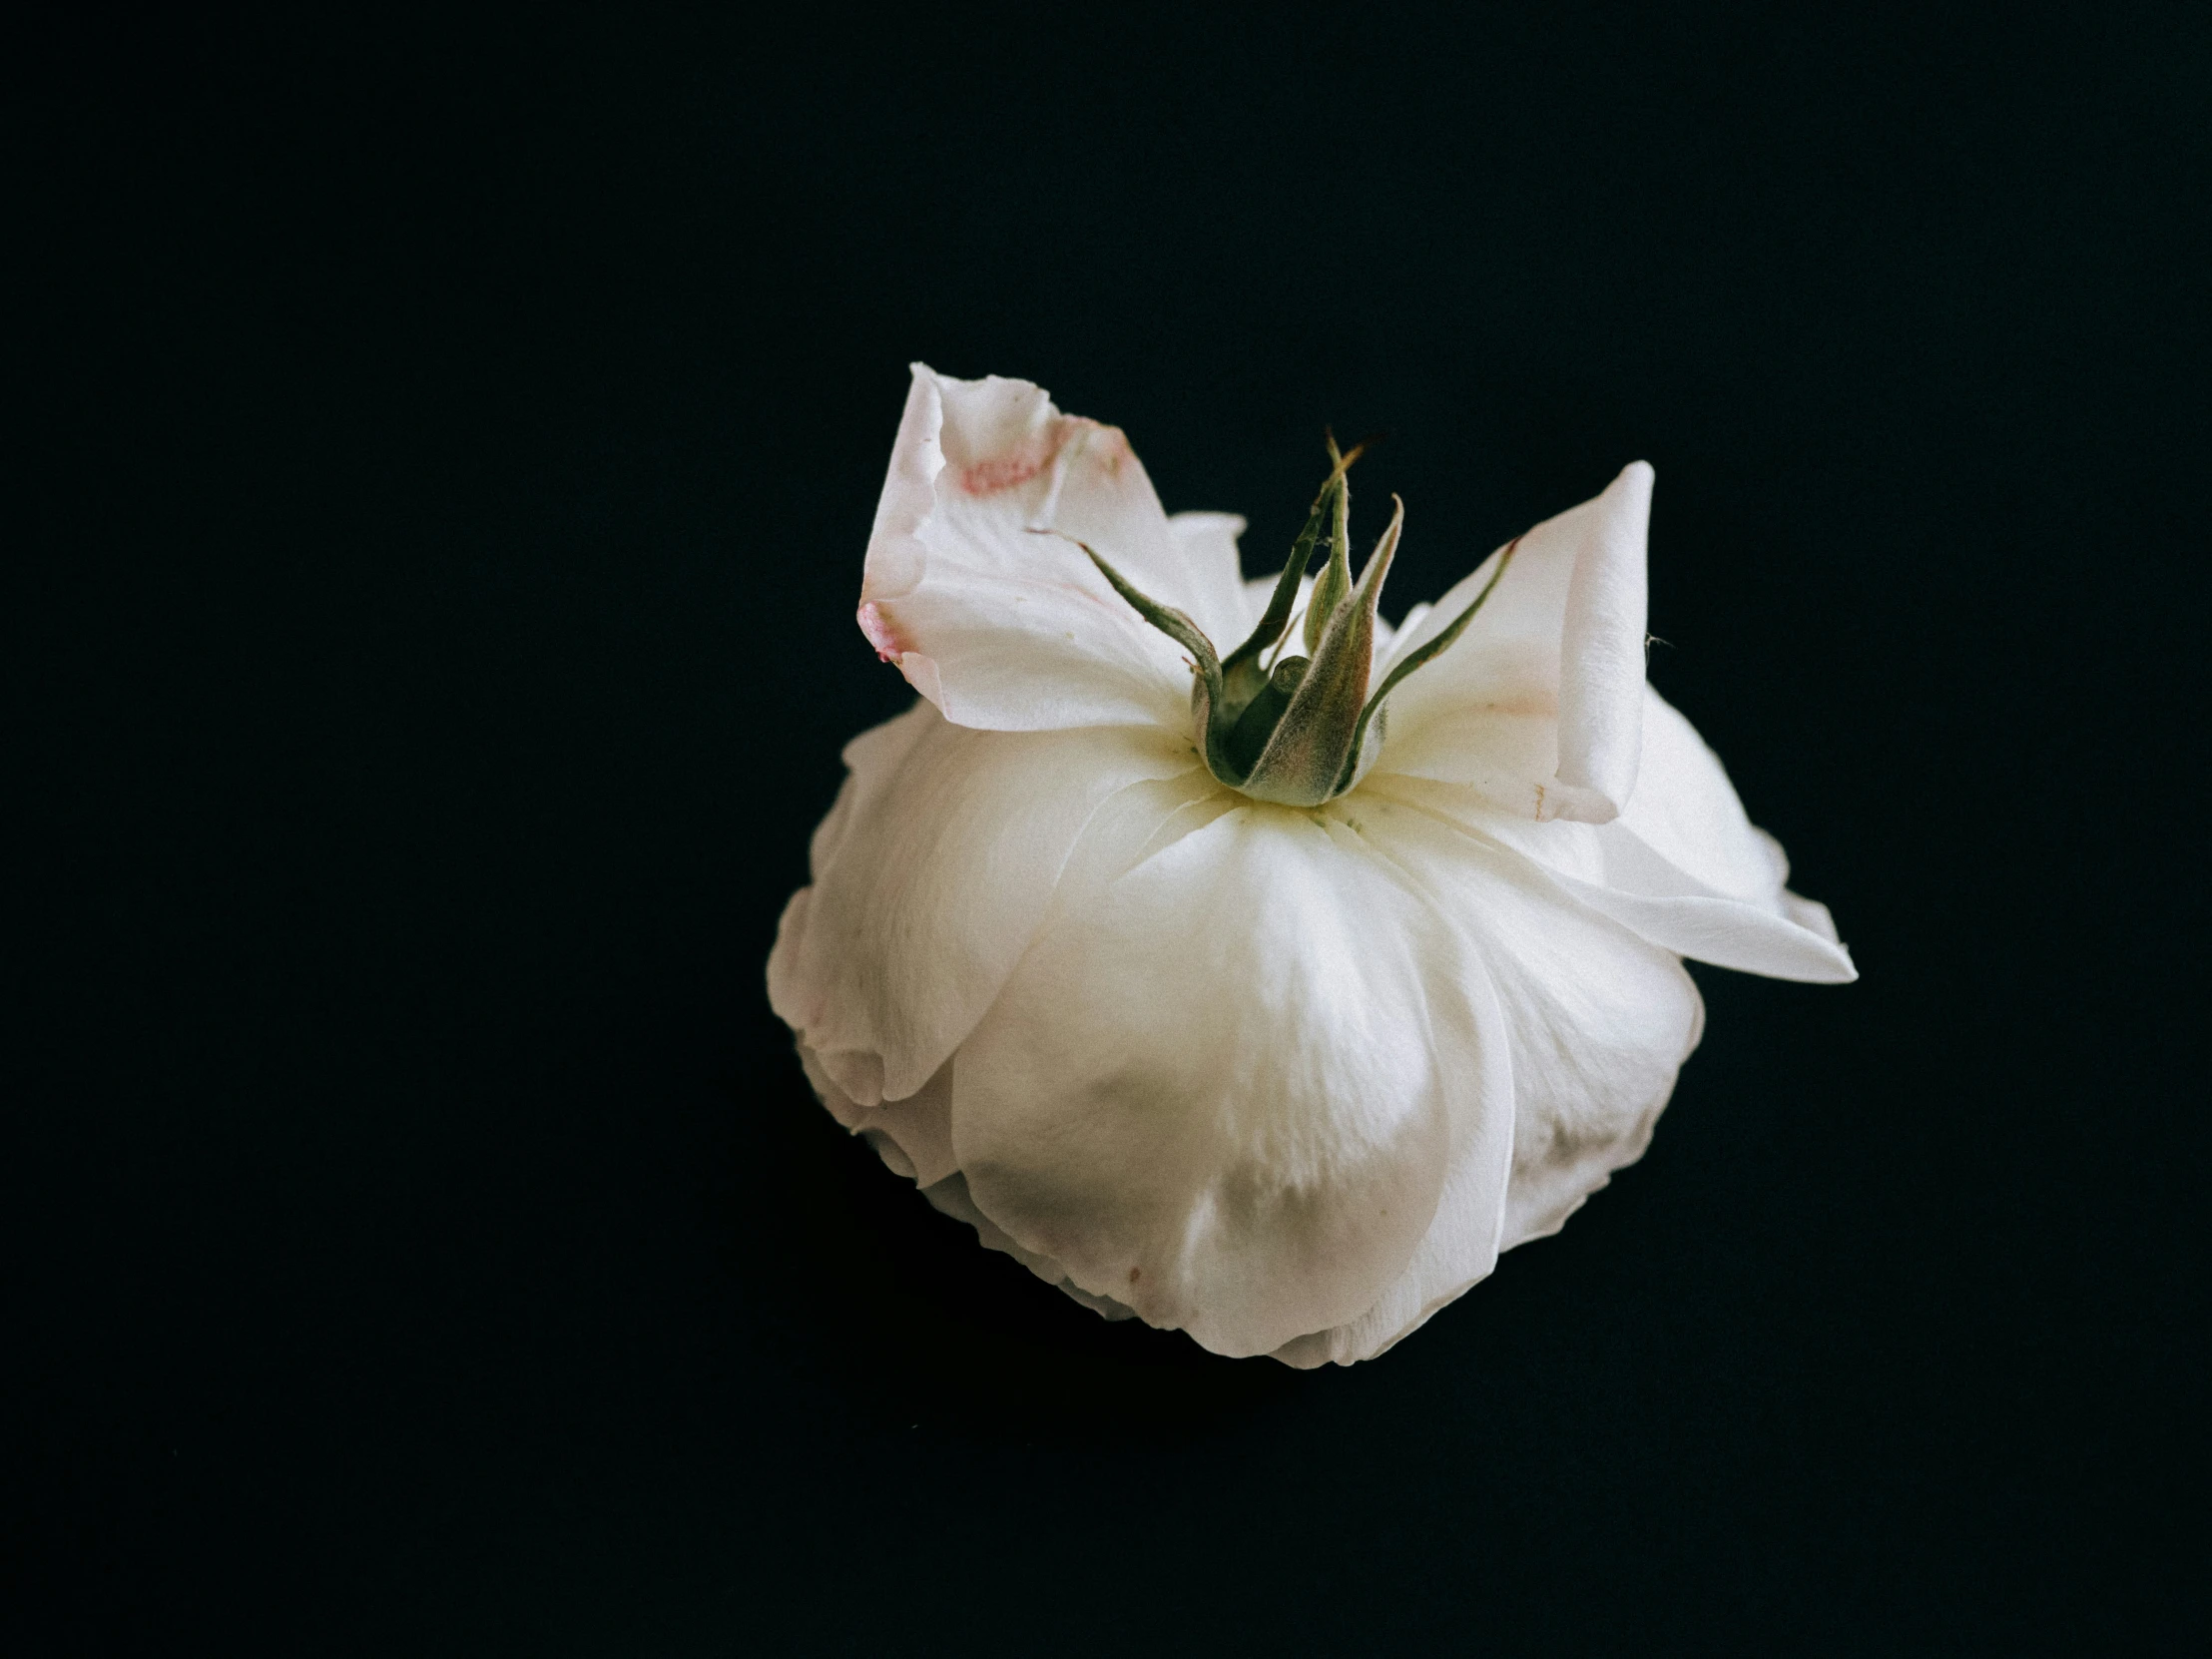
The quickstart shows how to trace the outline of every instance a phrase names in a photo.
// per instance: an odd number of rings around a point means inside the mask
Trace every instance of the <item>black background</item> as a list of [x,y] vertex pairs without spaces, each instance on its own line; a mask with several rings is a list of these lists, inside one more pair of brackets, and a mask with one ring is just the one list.
[[[2208,18],[2205,10],[1541,6],[1256,23],[1197,7],[617,22],[547,9],[496,27],[372,12],[53,25],[10,70],[17,413],[4,663],[12,694],[10,1039],[9,1555],[21,1652],[2161,1652],[2191,1645],[2199,1420],[2180,1359],[2202,1309],[2196,1190],[2205,1042],[2178,984],[2202,937],[2195,684],[2203,526]],[[1130,433],[1168,504],[1246,512],[1248,569],[1278,563],[1320,465],[1320,430],[1390,429],[1362,497],[1410,505],[1391,609],[1440,592],[1488,547],[1652,459],[1653,680],[1699,724],[1857,951],[1862,983],[1821,989],[1700,970],[1712,1021],[1647,1159],[1381,1363],[1306,1375],[1091,1318],[933,1213],[816,1107],[762,991],[762,962],[850,735],[906,701],[850,620],[867,528],[912,360],[1025,377]]]

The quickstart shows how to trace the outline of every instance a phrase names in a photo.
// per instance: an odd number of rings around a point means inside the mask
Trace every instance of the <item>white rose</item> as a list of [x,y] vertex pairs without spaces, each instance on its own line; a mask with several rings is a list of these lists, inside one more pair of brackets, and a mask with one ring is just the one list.
[[1375,611],[1403,511],[1352,586],[1341,462],[1279,584],[1241,581],[1234,516],[1165,513],[1121,431],[1062,413],[1025,381],[955,381],[917,365],[866,557],[859,622],[924,700],[846,747],[849,776],[812,843],[813,883],[791,899],[768,967],[770,994],[828,1108],[943,1209],[1090,1307],[1185,1331],[1211,1351],[1312,1365],[1372,1358],[1489,1273],[1500,1251],[1549,1233],[1645,1145],[1703,1020],[1682,956],[1789,979],[1841,982],[1856,976],[1824,907],[1786,892],[1782,849],[1749,823],[1716,757],[1645,681],[1645,534],[1653,471],[1635,462],[1598,497],[1537,526],[1392,633]]

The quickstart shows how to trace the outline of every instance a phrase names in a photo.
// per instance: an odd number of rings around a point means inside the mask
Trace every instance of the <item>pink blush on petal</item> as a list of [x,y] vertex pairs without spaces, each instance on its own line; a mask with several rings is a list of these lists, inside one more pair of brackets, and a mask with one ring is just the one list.
[[914,647],[899,634],[874,601],[862,601],[856,612],[858,625],[883,662],[895,664]]
[[956,478],[959,487],[970,496],[984,497],[1015,488],[1042,473],[1055,460],[1073,423],[1066,417],[1056,417],[1039,430],[1005,452],[971,462],[957,469]]

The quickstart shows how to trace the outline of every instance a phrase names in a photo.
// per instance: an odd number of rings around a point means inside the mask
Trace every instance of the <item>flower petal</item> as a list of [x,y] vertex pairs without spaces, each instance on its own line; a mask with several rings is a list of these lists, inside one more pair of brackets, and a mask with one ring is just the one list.
[[1624,815],[1610,825],[1539,824],[1501,809],[1490,792],[1398,776],[1370,779],[1373,791],[1422,806],[1539,863],[1566,893],[1666,949],[1720,966],[1807,982],[1842,983],[1858,976],[1825,908],[1782,887],[1788,865],[1779,845],[1749,823],[1723,769],[1684,718],[1647,687],[1642,774]]
[[949,1125],[950,1064],[943,1068],[914,1096],[876,1108],[859,1107],[846,1098],[820,1065],[812,1050],[802,1040],[798,1046],[806,1073],[826,1106],[842,1125],[868,1142],[891,1172],[915,1183],[935,1209],[974,1228],[983,1247],[1011,1256],[1030,1272],[1109,1321],[1131,1318],[1133,1311],[1109,1298],[1096,1297],[1071,1284],[1059,1264],[1023,1249],[973,1206],[963,1177],[952,1160]]
[[957,1172],[923,1189],[923,1196],[941,1213],[972,1226],[982,1247],[1011,1256],[1038,1278],[1112,1323],[1133,1317],[1133,1310],[1109,1297],[1095,1296],[1072,1283],[1058,1262],[1025,1249],[1002,1231],[974,1205],[963,1176]]
[[1012,379],[956,380],[917,364],[867,552],[858,618],[869,642],[956,725],[999,730],[1040,730],[1123,723],[1189,724],[1190,676],[1178,647],[1137,618],[1070,538],[1087,543],[1151,598],[1187,611],[1216,603],[1219,525],[1175,533],[1143,468],[1119,430],[1058,412],[1040,387]]
[[801,1038],[798,1044],[804,1070],[819,1097],[836,1120],[851,1133],[864,1137],[891,1170],[925,1188],[957,1172],[950,1136],[951,1063],[941,1067],[919,1091],[906,1098],[867,1108],[852,1101],[827,1072],[815,1051]]
[[1127,1303],[1152,1325],[1183,1328],[1213,1352],[1250,1356],[1359,1317],[1400,1275],[1433,1216],[1451,1144],[1450,1084],[1426,1003],[1426,965],[1449,931],[1344,825],[1295,811],[1244,803],[1158,851],[1045,928],[961,1051],[954,1078],[953,1142],[975,1204],[1026,1249],[1057,1260],[1080,1288]]
[[1182,512],[1167,519],[1188,601],[1180,605],[1223,654],[1242,642],[1263,615],[1272,584],[1251,584],[1257,591],[1257,603],[1242,576],[1238,542],[1248,525],[1240,515],[1210,512]]
[[[1616,1169],[1640,1156],[1678,1072],[1702,1032],[1702,1002],[1676,957],[1571,898],[1528,861],[1418,805],[1355,796],[1344,803],[1370,837],[1430,892],[1440,910],[1453,918],[1483,962],[1509,1047],[1514,1117],[1511,1178],[1497,1251],[1553,1231]],[[1479,1254],[1437,1252],[1438,1271],[1424,1288],[1433,1309],[1488,1269]]]
[[[1512,565],[1463,638],[1411,676],[1390,696],[1388,737],[1378,769],[1472,785],[1507,809],[1538,821],[1608,822],[1621,811],[1636,785],[1641,738],[1646,610],[1645,552],[1653,471],[1640,460],[1627,467],[1601,495],[1535,527],[1518,540]],[[1442,633],[1484,588],[1502,549],[1398,636],[1395,659]]]
[[987,1008],[1046,912],[1063,867],[1094,814],[1122,791],[1155,780],[1189,779],[1163,813],[1193,794],[1215,791],[1186,739],[1144,727],[1089,728],[1060,733],[984,733],[953,726],[925,703],[848,745],[850,775],[816,843],[815,885],[794,895],[768,967],[772,1005],[816,1053],[821,1068],[852,1103],[867,1108],[920,1091]]
[[1359,795],[1334,805],[1457,930],[1460,954],[1437,958],[1429,976],[1431,1017],[1444,1033],[1439,978],[1448,977],[1465,992],[1449,1029],[1450,1068],[1487,1108],[1459,1112],[1446,1185],[1432,1224],[1403,1275],[1358,1320],[1285,1346],[1275,1357],[1302,1367],[1372,1358],[1401,1339],[1492,1271],[1499,1251],[1555,1229],[1612,1171],[1640,1155],[1681,1063],[1696,1040],[1702,1016],[1696,992],[1677,962],[1567,900],[1518,858],[1407,803]]
[[[1423,964],[1431,1029],[1450,1099],[1450,1145],[1445,1157],[1444,1182],[1430,1224],[1404,1269],[1370,1307],[1354,1320],[1295,1340],[1274,1351],[1274,1357],[1303,1370],[1331,1362],[1346,1365],[1376,1357],[1491,1272],[1499,1252],[1514,1145],[1514,1091],[1510,1035],[1486,963],[1461,930],[1454,938],[1436,940],[1435,953]],[[1402,876],[1441,906],[1462,896],[1451,884],[1438,885],[1402,859],[1402,848],[1392,845]]]
[[1770,905],[1788,877],[1788,861],[1778,841],[1751,824],[1721,762],[1686,718],[1647,685],[1644,702],[1643,761],[1638,785],[1619,820],[1620,827],[1685,875],[1713,891]]
[[1848,951],[1836,938],[1825,909],[1777,888],[1769,905],[1710,892],[1680,872],[1630,834],[1609,826],[1601,832],[1605,855],[1605,880],[1593,885],[1559,875],[1561,883],[1592,908],[1615,919],[1657,945],[1713,965],[1809,983],[1849,983],[1859,976]]
[[819,1097],[839,1123],[868,1142],[892,1173],[914,1182],[935,1209],[974,1228],[983,1247],[1011,1256],[1040,1279],[1111,1322],[1130,1318],[1133,1311],[1109,1298],[1096,1297],[1071,1284],[1058,1263],[1022,1249],[975,1208],[953,1157],[950,1136],[950,1061],[914,1096],[872,1108],[858,1106],[847,1098],[820,1064],[819,1058],[802,1039],[798,1045],[804,1068]]

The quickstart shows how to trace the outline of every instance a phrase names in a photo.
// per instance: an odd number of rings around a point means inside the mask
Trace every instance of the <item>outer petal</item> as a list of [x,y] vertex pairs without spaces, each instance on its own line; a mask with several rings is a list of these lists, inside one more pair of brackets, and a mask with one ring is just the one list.
[[[1473,941],[1473,929],[1454,927],[1442,938],[1431,933],[1433,953],[1423,963],[1431,1030],[1450,1093],[1450,1138],[1442,1188],[1431,1223],[1405,1268],[1365,1312],[1350,1322],[1294,1340],[1273,1352],[1275,1358],[1305,1370],[1330,1362],[1347,1365],[1378,1356],[1492,1271],[1499,1251],[1515,1137],[1511,1036],[1484,957]],[[1339,803],[1329,810],[1387,857],[1408,889],[1446,916],[1464,900],[1458,881],[1438,881],[1418,852],[1408,858],[1402,830],[1384,821],[1401,810],[1387,805]]]
[[1785,889],[1789,862],[1776,838],[1751,824],[1719,760],[1685,718],[1647,687],[1643,778],[1623,817],[1622,828],[1686,877],[1714,891],[1760,903],[1835,944],[1840,936],[1826,906]]
[[[1677,961],[1571,902],[1522,860],[1405,802],[1357,795],[1336,806],[1457,929],[1460,953],[1449,972],[1466,992],[1446,1064],[1461,1077],[1478,1078],[1484,1098],[1512,1100],[1509,1137],[1500,1111],[1464,1117],[1437,1215],[1403,1276],[1358,1320],[1287,1346],[1276,1356],[1301,1367],[1371,1358],[1406,1335],[1492,1270],[1499,1251],[1551,1231],[1616,1169],[1640,1156],[1682,1061],[1696,1042],[1702,1019],[1697,993]],[[1441,1005],[1432,972],[1431,1010]]]
[[1080,1288],[1127,1303],[1152,1325],[1183,1328],[1215,1353],[1249,1356],[1359,1317],[1400,1275],[1432,1219],[1452,1143],[1449,1071],[1426,1006],[1426,968],[1450,947],[1446,929],[1353,833],[1324,818],[1247,803],[1148,857],[1042,932],[960,1054],[954,1077],[953,1142],[975,1204],[1026,1249],[1056,1259]]
[[953,1164],[950,1143],[950,1064],[940,1070],[921,1091],[905,1100],[874,1108],[860,1107],[845,1097],[803,1040],[798,1047],[808,1076],[830,1113],[850,1131],[868,1141],[892,1172],[916,1183],[935,1209],[973,1227],[984,1247],[1010,1255],[1037,1276],[1110,1321],[1130,1318],[1132,1311],[1108,1298],[1095,1297],[1071,1284],[1058,1264],[1021,1248],[978,1211],[967,1194],[964,1178]]
[[919,1091],[905,1098],[867,1108],[851,1100],[823,1066],[816,1052],[802,1038],[798,1045],[804,1069],[818,1096],[835,1119],[851,1133],[864,1137],[893,1171],[925,1188],[958,1173],[950,1138],[951,1062],[938,1070]]
[[[1647,686],[1644,708],[1643,771],[1620,822],[1605,830],[1607,886],[1659,896],[1729,899],[1753,906],[1789,926],[1773,948],[1787,954],[1790,966],[1755,966],[1756,970],[1821,982],[1846,982],[1858,976],[1826,906],[1787,890],[1788,858],[1775,838],[1752,825],[1720,761],[1685,718]],[[1685,953],[1728,966],[1749,965],[1682,944]]]
[[[1455,824],[1409,804],[1354,797],[1350,801],[1366,834],[1389,852],[1460,926],[1487,968],[1509,1049],[1515,1122],[1511,1179],[1498,1250],[1554,1231],[1611,1172],[1641,1155],[1681,1066],[1702,1033],[1702,1002],[1676,956],[1578,903],[1527,861]],[[1460,1271],[1487,1266],[1465,1255]],[[1448,1270],[1435,1283],[1449,1287]]]
[[1187,555],[1191,536],[1173,532],[1147,476],[1119,430],[1057,412],[1042,389],[1021,380],[954,380],[917,364],[867,553],[858,619],[871,644],[956,725],[1001,730],[1040,730],[1123,723],[1187,727],[1190,676],[1178,647],[1135,615],[1067,536],[1087,542],[1154,599],[1190,611],[1212,602],[1218,549],[1202,547],[1196,574]]
[[1188,744],[1154,728],[1092,728],[1060,733],[981,733],[950,725],[925,703],[855,741],[845,752],[851,775],[817,839],[814,886],[794,895],[768,967],[772,1005],[817,1054],[820,1067],[851,1101],[866,1108],[913,1094],[937,1071],[993,999],[1045,913],[1064,863],[1095,813],[1118,794],[1146,781],[1189,777],[1191,792],[1214,790]]
[[[1520,539],[1513,563],[1463,638],[1411,676],[1390,698],[1387,742],[1377,769],[1472,785],[1506,809],[1538,821],[1607,822],[1619,814],[1636,785],[1641,740],[1646,608],[1646,535],[1653,471],[1635,461],[1601,495],[1532,529]],[[1398,637],[1395,657],[1424,643],[1461,614],[1486,583],[1501,550]]]
[[1133,1310],[1109,1297],[1093,1295],[1073,1283],[1059,1262],[1025,1249],[1000,1229],[974,1204],[963,1175],[956,1173],[924,1189],[924,1197],[942,1213],[971,1226],[983,1247],[1011,1256],[1034,1275],[1111,1322],[1132,1318]]
[[1373,792],[1418,805],[1537,862],[1564,893],[1668,950],[1726,967],[1810,982],[1849,982],[1857,973],[1824,907],[1784,889],[1787,862],[1779,845],[1749,823],[1719,763],[1683,717],[1646,688],[1643,773],[1625,815],[1602,828],[1566,823],[1537,824],[1505,811],[1485,792],[1402,777],[1373,777]]

